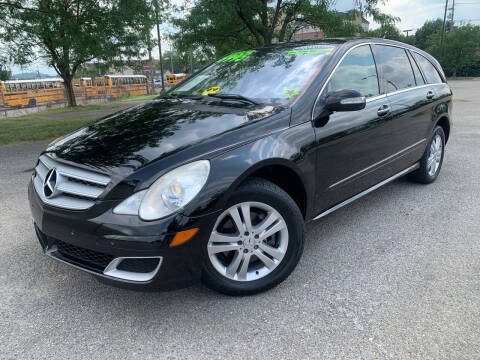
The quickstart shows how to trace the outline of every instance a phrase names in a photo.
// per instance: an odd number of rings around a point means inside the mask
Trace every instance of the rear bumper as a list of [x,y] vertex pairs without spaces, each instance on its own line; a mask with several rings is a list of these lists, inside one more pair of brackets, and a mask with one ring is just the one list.
[[[166,290],[184,287],[197,282],[200,278],[208,240],[216,218],[216,213],[194,218],[189,218],[178,214],[156,222],[143,222],[136,217],[113,214],[110,208],[100,214],[90,214],[83,212],[68,212],[48,206],[41,201],[30,182],[29,189],[29,200],[36,234],[44,252],[49,257],[73,267],[97,276],[103,282],[122,287],[137,290]],[[177,231],[187,230],[193,228],[200,229],[190,240],[183,244],[175,247],[168,246]]]

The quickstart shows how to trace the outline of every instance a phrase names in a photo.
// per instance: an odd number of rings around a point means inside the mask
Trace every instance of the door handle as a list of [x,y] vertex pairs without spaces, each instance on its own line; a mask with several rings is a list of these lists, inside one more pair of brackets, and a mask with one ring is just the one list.
[[390,106],[385,104],[381,106],[377,111],[378,116],[383,116],[387,115],[390,111]]
[[434,92],[431,90],[427,92],[426,97],[428,99],[432,99],[434,96]]

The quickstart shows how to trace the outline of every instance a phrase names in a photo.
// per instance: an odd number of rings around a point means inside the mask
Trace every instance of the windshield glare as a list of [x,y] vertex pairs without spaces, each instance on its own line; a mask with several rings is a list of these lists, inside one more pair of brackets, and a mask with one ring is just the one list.
[[287,104],[295,99],[310,82],[330,53],[334,50],[334,45],[311,45],[279,50],[250,50],[233,53],[217,61],[186,82],[167,94],[171,95],[206,96],[210,94],[234,94],[244,96],[263,103],[280,104]]

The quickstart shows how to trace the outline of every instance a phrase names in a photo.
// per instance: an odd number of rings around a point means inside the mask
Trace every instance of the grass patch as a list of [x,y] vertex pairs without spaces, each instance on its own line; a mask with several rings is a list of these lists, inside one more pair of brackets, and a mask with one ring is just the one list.
[[152,95],[145,95],[133,96],[129,96],[129,95],[118,98],[117,101],[121,102],[138,101],[146,101],[155,99],[160,94],[156,93]]
[[73,131],[98,119],[98,117],[93,118],[69,119],[47,119],[35,117],[39,114],[34,114],[30,116],[0,119],[0,145],[12,144],[20,142],[31,141],[44,140],[61,136]]
[[97,104],[81,105],[71,108],[73,107],[68,107],[56,108],[50,109],[35,113],[32,115],[46,115],[62,113],[82,112],[85,111],[94,111],[99,110],[110,109],[116,107],[115,104],[111,103],[108,103],[104,104]]

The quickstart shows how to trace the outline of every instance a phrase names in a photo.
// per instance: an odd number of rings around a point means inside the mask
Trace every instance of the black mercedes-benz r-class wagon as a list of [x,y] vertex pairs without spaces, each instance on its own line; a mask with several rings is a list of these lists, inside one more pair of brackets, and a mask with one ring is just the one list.
[[232,53],[207,66],[157,99],[142,105],[111,115],[51,143],[38,159],[28,190],[35,230],[45,255],[94,275],[101,281],[135,289],[168,289],[185,286],[201,279],[210,287],[226,294],[243,295],[261,292],[278,284],[293,271],[302,254],[305,223],[322,217],[391,181],[405,175],[414,181],[425,184],[433,182],[439,174],[451,128],[452,94],[439,63],[425,52],[406,44],[380,39],[330,39],[321,41],[288,43]]

